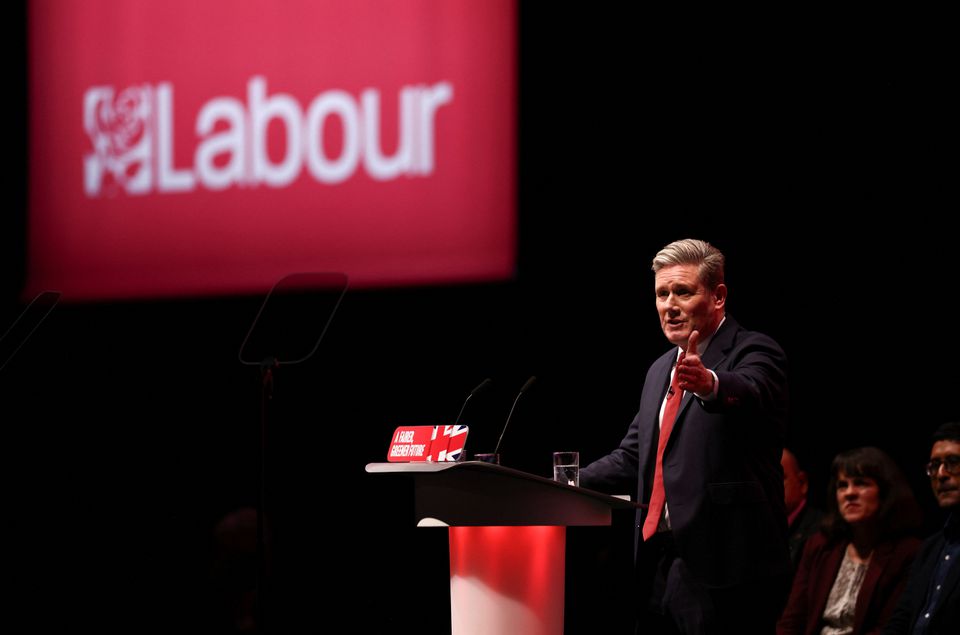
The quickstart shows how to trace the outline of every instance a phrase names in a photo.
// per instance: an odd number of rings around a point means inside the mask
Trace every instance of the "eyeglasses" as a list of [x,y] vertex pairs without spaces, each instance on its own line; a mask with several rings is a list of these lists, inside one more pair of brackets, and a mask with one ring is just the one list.
[[934,459],[927,463],[926,468],[927,475],[932,478],[936,476],[942,466],[947,473],[951,475],[956,475],[960,474],[960,455],[950,455],[945,457],[943,461],[939,459]]

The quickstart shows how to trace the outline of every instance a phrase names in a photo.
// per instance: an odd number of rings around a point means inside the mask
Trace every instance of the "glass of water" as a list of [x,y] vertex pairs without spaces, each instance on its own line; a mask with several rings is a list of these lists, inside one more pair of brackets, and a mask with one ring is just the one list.
[[553,465],[554,481],[573,486],[579,486],[579,452],[553,452]]

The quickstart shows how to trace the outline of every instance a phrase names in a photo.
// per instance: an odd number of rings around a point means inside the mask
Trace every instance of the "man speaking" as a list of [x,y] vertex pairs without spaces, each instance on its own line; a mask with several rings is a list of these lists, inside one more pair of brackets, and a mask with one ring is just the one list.
[[770,337],[744,329],[725,312],[724,255],[702,240],[686,239],[667,244],[653,259],[656,299],[661,327],[672,348],[651,365],[644,380],[639,411],[617,449],[581,470],[581,486],[611,493],[636,490],[636,499],[648,506],[638,514],[636,565],[639,585],[638,633],[772,633],[789,588],[790,564],[788,556],[781,457],[787,412],[786,356]]

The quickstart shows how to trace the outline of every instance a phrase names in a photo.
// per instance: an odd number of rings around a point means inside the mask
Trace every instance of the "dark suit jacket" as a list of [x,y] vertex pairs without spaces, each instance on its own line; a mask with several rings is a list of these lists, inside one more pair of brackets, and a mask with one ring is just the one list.
[[818,532],[824,516],[823,511],[806,505],[788,528],[788,543],[790,558],[795,571],[798,566],[805,543],[808,538]]
[[[929,584],[941,550],[946,542],[942,530],[928,539],[923,545],[914,562],[907,585],[892,617],[883,630],[884,635],[908,635],[913,632],[913,628],[919,614],[925,603]],[[954,564],[947,577],[937,609],[930,621],[928,632],[932,635],[955,635],[960,632],[960,565]]]
[[[770,337],[743,329],[729,315],[701,357],[705,366],[715,371],[719,381],[718,398],[707,403],[686,392],[664,454],[664,489],[678,554],[694,574],[708,587],[728,587],[767,577],[789,575],[781,458],[787,406],[786,361],[782,350]],[[581,486],[611,493],[636,492],[636,500],[648,502],[656,454],[659,412],[678,350],[673,347],[650,366],[642,391],[640,407],[618,449],[581,470]],[[637,518],[638,532],[645,512],[640,511]]]
[[[814,635],[822,629],[822,617],[831,590],[843,559],[848,542],[844,541],[829,541],[822,532],[808,539],[797,571],[786,608],[777,626],[777,635]],[[877,547],[870,562],[856,601],[853,632],[858,635],[876,633],[890,619],[905,584],[910,565],[920,545],[920,540],[910,537],[883,543]]]

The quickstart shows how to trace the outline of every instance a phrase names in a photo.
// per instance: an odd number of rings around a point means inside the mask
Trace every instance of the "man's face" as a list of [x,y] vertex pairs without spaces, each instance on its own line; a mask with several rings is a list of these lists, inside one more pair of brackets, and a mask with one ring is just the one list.
[[930,477],[933,492],[941,508],[954,508],[960,505],[960,476],[948,473],[945,464],[947,458],[960,456],[960,442],[949,440],[941,440],[933,444],[930,457],[931,461],[939,461],[941,464],[937,471]]
[[794,511],[806,498],[808,489],[807,474],[800,470],[796,461],[792,454],[785,449],[782,454],[781,462],[784,472],[784,487],[786,511],[788,515]]
[[726,286],[720,283],[714,291],[709,290],[701,283],[697,265],[689,264],[682,264],[661,268],[655,275],[656,302],[662,329],[666,337],[672,344],[685,348],[690,334],[694,330],[699,331],[701,339],[713,335],[722,318],[726,295]]

